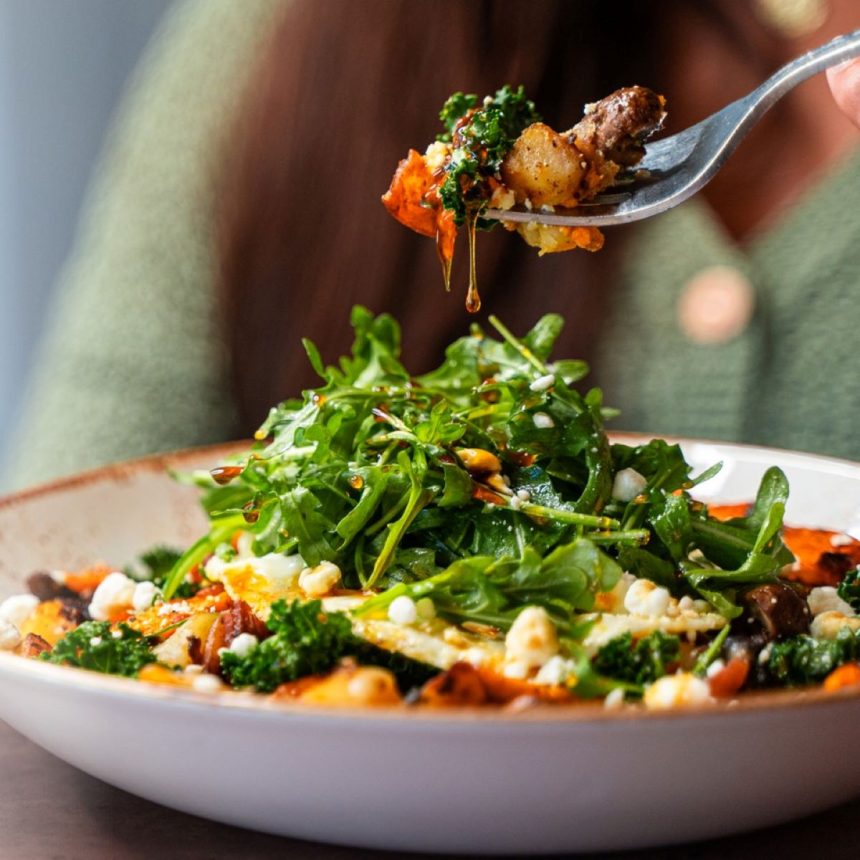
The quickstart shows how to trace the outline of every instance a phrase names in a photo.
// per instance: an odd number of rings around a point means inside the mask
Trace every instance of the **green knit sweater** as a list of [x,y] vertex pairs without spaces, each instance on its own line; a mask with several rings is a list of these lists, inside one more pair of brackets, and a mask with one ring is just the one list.
[[[226,380],[226,356],[214,315],[213,185],[230,121],[267,33],[289,0],[183,0],[169,15],[135,77],[107,145],[84,215],[76,248],[62,277],[51,322],[5,472],[19,486],[114,460],[235,437],[234,407]],[[623,409],[622,427],[644,431],[741,440],[860,458],[860,388],[853,377],[858,364],[855,330],[860,324],[860,160],[857,154],[795,207],[782,222],[743,251],[727,239],[703,202],[693,201],[642,226],[629,249],[622,287],[614,303],[600,361],[608,402]],[[719,263],[744,273],[754,296],[754,316],[739,334],[717,345],[696,345],[678,326],[677,305],[691,276]]]

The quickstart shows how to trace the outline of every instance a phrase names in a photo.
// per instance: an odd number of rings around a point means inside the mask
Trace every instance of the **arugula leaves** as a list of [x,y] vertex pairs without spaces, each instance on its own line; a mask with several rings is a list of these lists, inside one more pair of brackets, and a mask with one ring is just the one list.
[[[211,531],[181,556],[164,585],[169,599],[188,572],[243,530],[251,535],[253,553],[299,553],[310,566],[326,560],[339,565],[345,587],[379,592],[357,612],[382,614],[397,595],[431,596],[440,615],[451,621],[480,623],[505,631],[525,605],[541,605],[550,614],[570,655],[588,627],[582,616],[593,608],[595,594],[611,589],[624,569],[665,586],[676,595],[702,596],[729,619],[741,611],[734,599],[736,588],[772,579],[792,557],[778,537],[788,486],[779,469],[766,472],[750,516],[720,523],[689,492],[720,467],[694,477],[678,446],[657,439],[639,446],[610,445],[604,429],[605,409],[599,389],[581,391],[578,384],[588,369],[582,362],[549,360],[563,323],[558,315],[546,315],[521,339],[492,317],[497,338],[473,325],[468,335],[450,344],[438,369],[413,377],[400,361],[401,335],[395,320],[359,307],[351,313],[356,338],[350,355],[328,366],[311,343],[304,344],[321,386],[270,410],[251,452],[214,476],[196,474],[191,480],[205,488],[203,502],[211,520]],[[633,469],[644,478],[644,490],[629,502],[612,497],[614,476],[622,469]],[[578,683],[598,689],[623,682],[600,679],[583,659]],[[491,470],[467,467],[476,453]],[[276,663],[290,665],[281,652]]]

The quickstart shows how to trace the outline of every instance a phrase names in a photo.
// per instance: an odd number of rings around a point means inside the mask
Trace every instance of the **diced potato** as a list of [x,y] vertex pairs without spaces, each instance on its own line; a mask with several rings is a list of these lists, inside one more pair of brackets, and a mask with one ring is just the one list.
[[515,229],[530,246],[538,248],[541,256],[547,253],[555,253],[580,248],[591,251],[596,251],[602,248],[604,240],[603,234],[596,228],[590,227],[568,227],[542,224],[535,222],[515,223]]
[[185,667],[192,661],[189,652],[190,640],[196,637],[202,644],[206,639],[210,629],[218,616],[214,613],[208,612],[194,614],[166,640],[155,647],[153,652],[160,662],[170,666]]
[[575,146],[564,137],[543,123],[535,123],[524,130],[503,161],[501,171],[503,182],[515,193],[518,204],[528,199],[536,207],[544,205],[572,206],[576,204],[576,195],[585,169],[582,156]]

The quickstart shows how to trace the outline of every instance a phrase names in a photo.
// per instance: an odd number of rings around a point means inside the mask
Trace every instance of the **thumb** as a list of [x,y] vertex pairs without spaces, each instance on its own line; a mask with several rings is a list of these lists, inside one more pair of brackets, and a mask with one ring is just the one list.
[[839,108],[860,128],[860,59],[852,60],[827,70],[826,75],[834,98]]

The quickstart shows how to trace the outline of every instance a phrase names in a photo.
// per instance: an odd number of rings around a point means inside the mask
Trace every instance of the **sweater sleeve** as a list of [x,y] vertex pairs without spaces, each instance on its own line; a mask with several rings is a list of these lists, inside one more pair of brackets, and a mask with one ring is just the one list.
[[75,248],[61,276],[49,325],[7,457],[6,475],[16,487],[114,460],[231,438],[235,425],[233,404],[226,379],[226,354],[219,335],[213,294],[215,179],[223,146],[255,59],[285,0],[183,0],[172,7],[137,70],[109,136],[83,212]]

